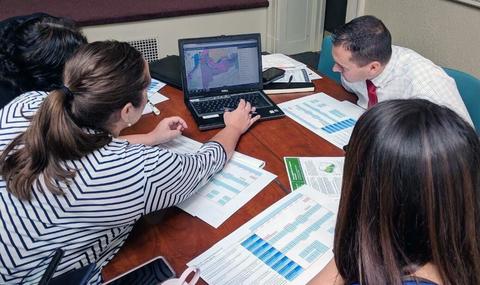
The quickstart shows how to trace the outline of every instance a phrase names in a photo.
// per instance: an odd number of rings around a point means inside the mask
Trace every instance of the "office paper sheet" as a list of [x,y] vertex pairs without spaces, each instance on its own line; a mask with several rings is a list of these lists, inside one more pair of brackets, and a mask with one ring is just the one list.
[[[306,67],[303,68],[295,69],[286,69],[285,72],[284,76],[274,81],[276,83],[301,82],[311,82],[312,80],[321,79],[321,76],[320,76],[310,69]],[[292,78],[291,80],[289,79]]]
[[310,186],[314,189],[334,199],[339,199],[340,197],[343,173],[344,157],[286,157],[284,158],[291,189],[293,191],[306,184]]
[[304,185],[296,191],[291,193],[274,204],[187,264],[191,267],[198,267],[202,278],[210,284],[220,285],[225,284],[305,284],[315,276],[329,261],[333,256],[332,252],[335,222],[338,209],[338,202],[333,200],[308,186]]
[[[157,92],[167,84],[152,78],[151,83],[147,89],[147,96],[151,103],[154,105],[167,100],[169,98]],[[152,110],[148,103],[144,109],[142,113],[142,115],[152,113]]]
[[[276,176],[269,172],[262,169],[264,162],[237,152],[235,152],[231,159],[223,170],[215,176],[193,196],[177,206],[193,216],[196,216],[216,228],[220,225],[272,181]],[[179,153],[195,152],[202,144],[186,137],[181,136],[163,146]]]
[[273,67],[275,67],[283,69],[293,69],[304,68],[307,66],[306,65],[286,55],[278,53],[274,54],[262,55],[262,68],[265,69]]
[[[196,152],[203,144],[199,142],[184,136],[180,136],[169,142],[162,144],[162,146],[178,153],[187,153]],[[263,168],[265,165],[265,161],[260,160],[255,158],[235,151],[231,159],[236,161],[240,163],[247,164],[252,167],[257,168]]]
[[[286,55],[277,53],[277,54],[262,55],[262,65],[263,71],[271,67],[276,67],[285,70],[285,73],[283,77],[273,82],[311,82],[312,80],[321,79],[322,77],[302,63]],[[292,80],[289,78],[292,77]]]
[[331,97],[324,93],[319,93],[285,102],[278,105],[285,114],[300,124],[328,141],[339,148],[348,144],[354,126],[360,116],[365,111],[350,102],[344,101],[339,101]]

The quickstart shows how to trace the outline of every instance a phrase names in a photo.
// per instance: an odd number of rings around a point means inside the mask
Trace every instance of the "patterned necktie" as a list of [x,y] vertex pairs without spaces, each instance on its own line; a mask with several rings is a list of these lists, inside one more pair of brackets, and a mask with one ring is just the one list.
[[370,80],[366,80],[367,89],[368,93],[368,108],[370,108],[374,106],[374,105],[378,103],[378,100],[376,92],[376,87]]

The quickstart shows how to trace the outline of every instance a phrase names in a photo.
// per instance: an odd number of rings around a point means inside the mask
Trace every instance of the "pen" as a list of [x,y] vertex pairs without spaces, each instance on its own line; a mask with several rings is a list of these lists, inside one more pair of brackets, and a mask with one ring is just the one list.
[[147,101],[153,113],[158,116],[159,114],[160,116],[160,111],[148,98]]

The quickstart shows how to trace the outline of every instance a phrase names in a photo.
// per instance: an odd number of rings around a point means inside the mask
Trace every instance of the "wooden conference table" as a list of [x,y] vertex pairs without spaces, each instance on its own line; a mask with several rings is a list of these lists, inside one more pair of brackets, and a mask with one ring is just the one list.
[[[178,275],[186,269],[186,263],[206,250],[271,205],[286,195],[290,191],[289,182],[283,159],[286,156],[343,156],[344,152],[289,118],[285,117],[280,119],[257,122],[249,131],[242,136],[237,147],[237,151],[257,158],[266,162],[265,169],[277,175],[277,179],[271,183],[227,220],[217,229],[175,207],[163,210],[161,218],[155,215],[141,219],[137,224],[124,245],[114,258],[103,270],[103,276],[106,281],[137,266],[158,255],[165,256]],[[195,123],[183,101],[183,92],[170,86],[166,86],[160,92],[171,99],[156,105],[161,111],[160,117],[153,114],[143,116],[139,122],[127,130],[125,134],[148,132],[163,118],[170,116],[178,115],[185,119],[189,128],[182,134],[201,142],[205,142],[219,131],[213,130],[202,132],[198,130]],[[345,90],[334,81],[327,78],[315,80],[315,92],[319,92],[324,92],[339,100],[347,100],[355,102],[356,98]],[[314,92],[276,95],[270,95],[273,101],[279,103],[315,93]]]

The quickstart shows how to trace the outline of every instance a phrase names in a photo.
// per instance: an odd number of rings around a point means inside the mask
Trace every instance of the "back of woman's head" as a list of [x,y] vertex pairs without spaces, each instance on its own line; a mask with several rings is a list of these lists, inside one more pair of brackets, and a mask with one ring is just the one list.
[[120,118],[120,110],[129,103],[136,107],[140,107],[144,99],[144,94],[150,80],[142,54],[126,43],[110,41],[107,42],[96,42],[80,47],[65,65],[63,88],[53,91],[47,96],[34,117],[28,129],[18,137],[5,149],[0,158],[0,172],[7,184],[7,190],[20,199],[29,199],[31,195],[31,186],[41,173],[50,192],[63,193],[57,182],[66,182],[75,175],[75,170],[65,168],[64,161],[80,158],[105,145],[111,141],[111,128]]
[[71,116],[78,125],[108,132],[110,120],[113,114],[130,102],[135,107],[139,107],[143,100],[143,93],[150,82],[150,77],[146,68],[146,63],[140,52],[127,43],[112,41],[96,42],[80,47],[73,57],[65,64],[64,83],[72,93],[73,100],[66,102]]
[[61,78],[65,61],[69,58],[78,47],[86,43],[86,39],[82,34],[73,21],[63,18],[59,18],[41,13],[26,16],[16,17],[5,21],[4,26],[1,31],[2,41],[0,45],[0,57],[3,67],[0,67],[0,76],[9,81],[22,92],[34,90],[41,91],[49,91],[61,85]]
[[361,117],[355,127],[346,153],[343,185],[334,243],[335,259],[340,273],[348,282],[359,281],[365,284],[400,284],[401,276],[412,274],[415,270],[429,262],[437,266],[444,284],[480,284],[480,250],[479,246],[480,232],[480,143],[475,131],[453,111],[424,100],[394,100],[381,103],[368,111]]

